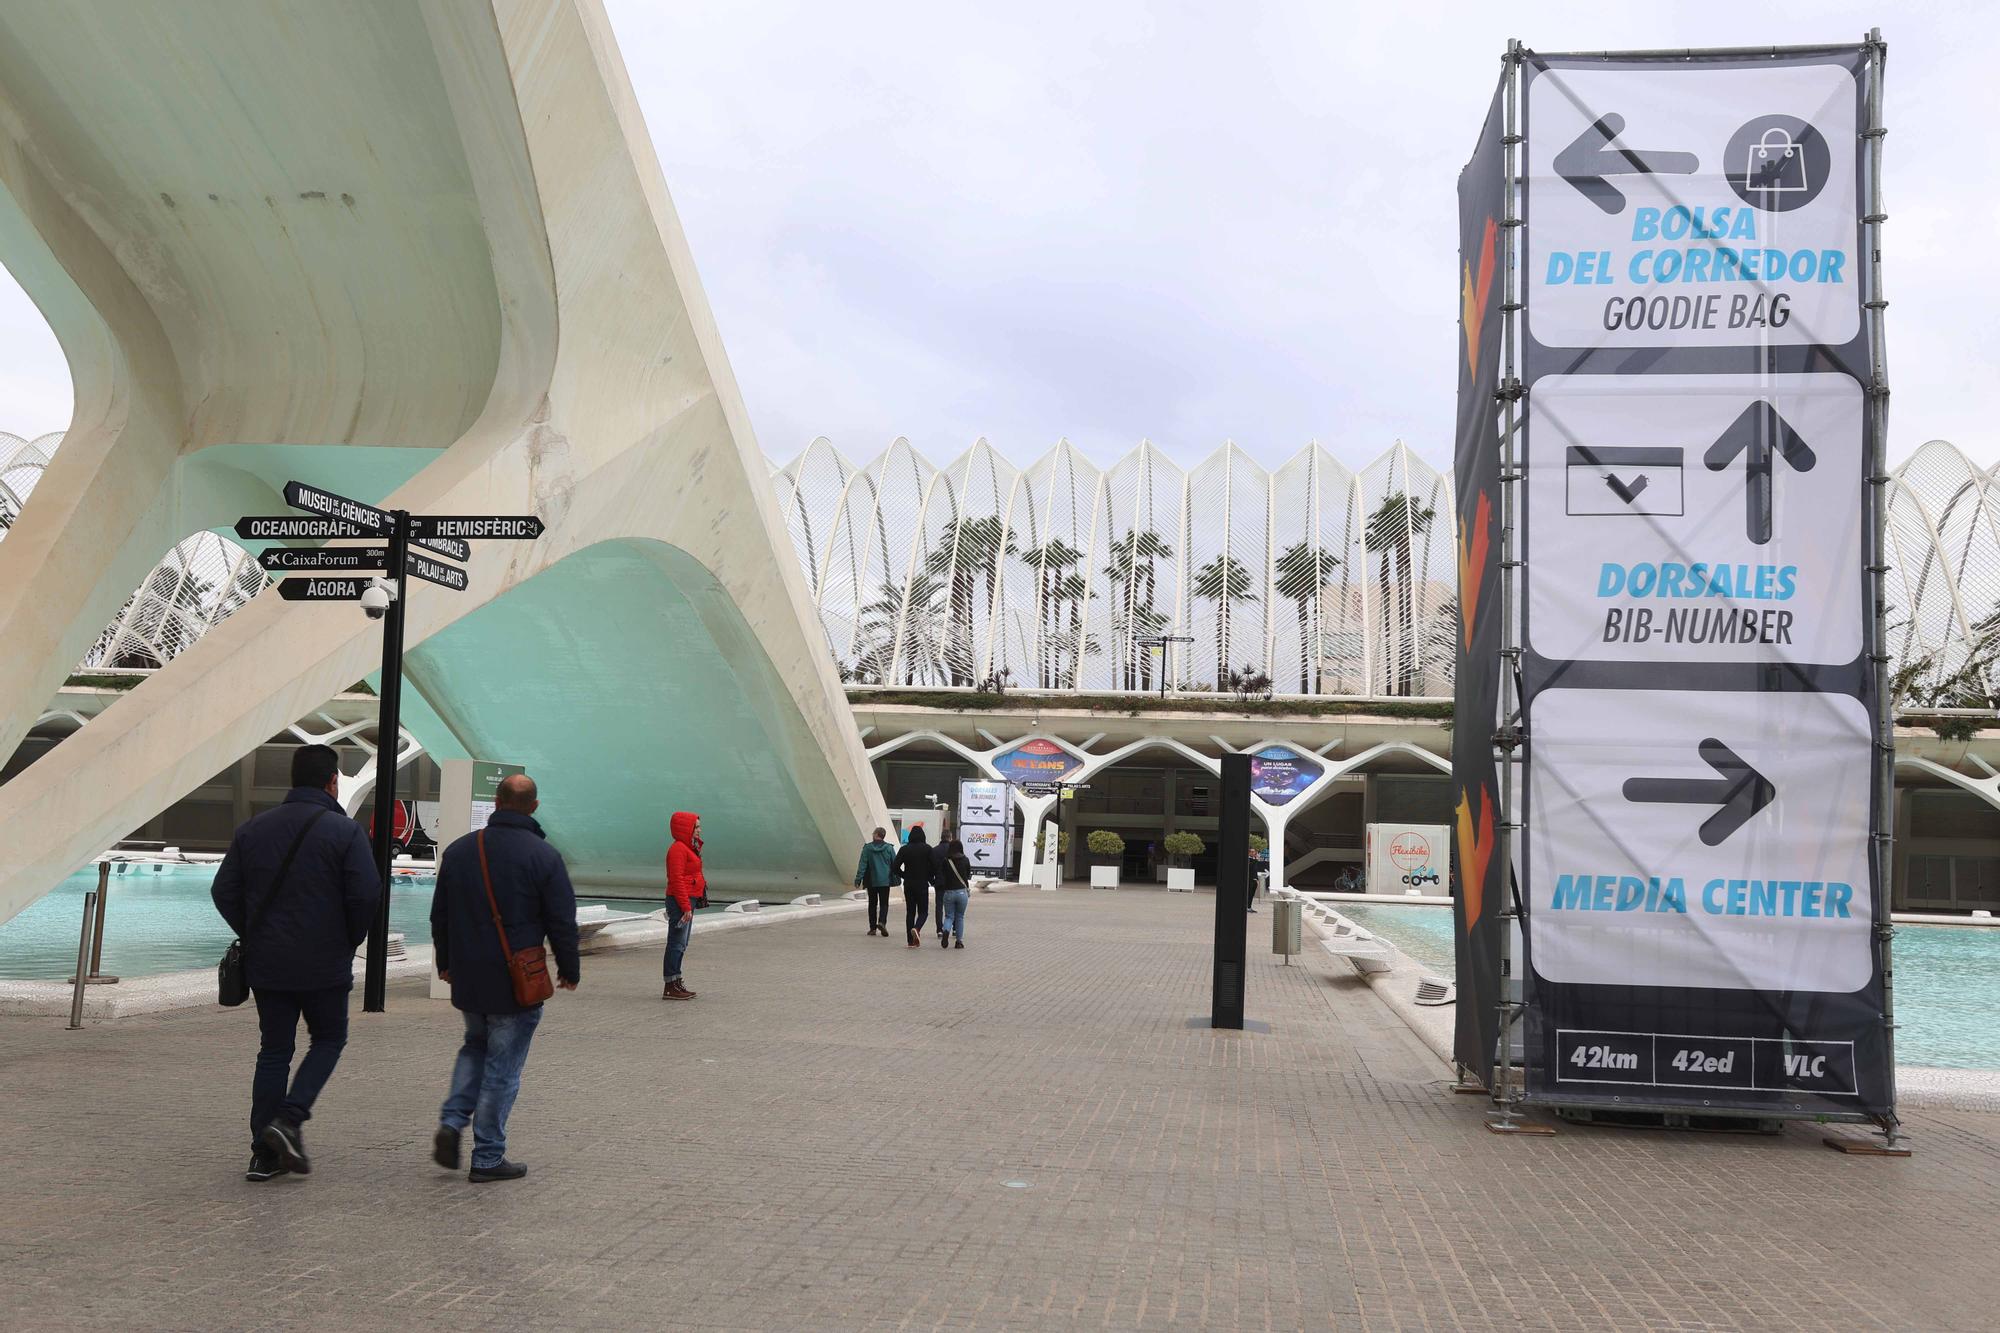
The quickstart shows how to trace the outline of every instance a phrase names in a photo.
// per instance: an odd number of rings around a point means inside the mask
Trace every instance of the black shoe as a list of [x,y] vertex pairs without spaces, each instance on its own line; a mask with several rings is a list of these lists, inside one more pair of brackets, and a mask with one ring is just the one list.
[[505,1160],[490,1168],[471,1167],[468,1174],[469,1181],[473,1183],[482,1183],[506,1181],[520,1179],[527,1174],[526,1164]]
[[302,1175],[311,1173],[311,1165],[303,1147],[301,1126],[282,1117],[271,1120],[260,1137],[260,1146],[277,1159],[291,1172]]
[[941,933],[939,937],[940,948],[949,948],[949,940],[947,936]]
[[245,1174],[246,1181],[255,1182],[263,1182],[288,1173],[289,1170],[278,1157],[266,1151],[261,1144],[253,1150],[253,1156]]
[[442,1168],[457,1170],[461,1164],[461,1130],[441,1123],[435,1131],[433,1142],[433,1161]]
[[955,940],[953,947],[962,950],[964,947],[962,936],[958,936]]

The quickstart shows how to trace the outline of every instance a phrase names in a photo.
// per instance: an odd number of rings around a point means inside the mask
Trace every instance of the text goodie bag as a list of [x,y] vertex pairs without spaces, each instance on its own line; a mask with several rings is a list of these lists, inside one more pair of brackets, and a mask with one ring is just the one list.
[[554,996],[554,985],[547,968],[546,950],[539,944],[517,951],[511,949],[492,886],[484,842],[485,832],[483,828],[477,835],[476,842],[485,890],[506,963],[515,1000],[524,1007],[535,1007]]
[[249,996],[250,990],[245,969],[245,941],[253,937],[283,888],[293,860],[313,824],[328,811],[320,807],[309,816],[285,854],[262,907],[247,923],[242,937],[231,942],[218,966],[218,1003],[227,1007],[240,1006]]

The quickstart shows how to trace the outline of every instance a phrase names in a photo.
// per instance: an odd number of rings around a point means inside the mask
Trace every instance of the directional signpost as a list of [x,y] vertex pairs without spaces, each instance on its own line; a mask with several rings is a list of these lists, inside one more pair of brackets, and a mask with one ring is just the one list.
[[1011,836],[1014,819],[1014,806],[1007,783],[993,780],[961,779],[959,784],[958,835],[970,862],[976,869],[1003,874],[1011,860]]
[[[385,886],[391,882],[397,791],[397,763],[406,600],[409,576],[455,591],[464,591],[470,583],[465,569],[430,557],[429,551],[462,563],[471,558],[469,539],[533,540],[545,529],[536,516],[433,516],[386,510],[293,479],[284,488],[285,502],[309,516],[248,516],[234,525],[237,535],[247,540],[288,541],[375,538],[387,544],[361,547],[273,548],[259,554],[259,565],[272,574],[308,576],[281,580],[278,594],[286,601],[364,601],[372,588],[386,593],[379,705],[377,763],[372,816],[377,874]],[[364,986],[364,1011],[381,1012],[385,1006],[389,895],[385,891],[369,934]],[[379,570],[385,577],[342,577]]]
[[[1460,1026],[1459,1063],[1482,1074],[1502,1105],[1518,1058],[1528,1101],[1571,1110],[1695,1108],[1700,1113],[1873,1119],[1895,1137],[1887,942],[1889,797],[1883,717],[1880,458],[1886,399],[1879,292],[1881,43],[1749,52],[1544,54],[1513,47],[1494,112],[1507,138],[1467,171],[1484,195],[1461,193],[1466,377],[1461,376],[1461,599],[1466,602],[1458,730],[1489,738],[1499,793],[1461,783],[1457,830],[1461,999],[1495,1016]],[[1521,983],[1516,998],[1481,961],[1497,916],[1520,921],[1525,955],[1496,969]],[[1480,333],[1496,306],[1506,331],[1496,346]]]

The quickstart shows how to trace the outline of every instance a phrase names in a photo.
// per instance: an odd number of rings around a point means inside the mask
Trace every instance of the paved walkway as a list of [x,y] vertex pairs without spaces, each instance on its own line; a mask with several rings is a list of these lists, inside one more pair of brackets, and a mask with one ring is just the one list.
[[392,989],[389,1015],[363,1018],[309,1133],[313,1176],[253,1187],[240,1178],[254,1022],[248,1010],[127,1019],[72,1034],[50,1019],[0,1019],[0,1325],[24,1328],[262,1329],[931,1328],[1991,1328],[2000,1323],[2000,1117],[1939,1111],[1911,1117],[1919,1156],[1897,1162],[1837,1156],[1806,1126],[1773,1140],[1567,1129],[1554,1139],[1502,1140],[1483,1131],[1477,1102],[1445,1093],[1445,1072],[1368,991],[1322,956],[1286,970],[1261,949],[1269,915],[1254,918],[1250,1009],[1272,1032],[1223,1035],[1186,1026],[1207,1009],[1209,896],[1077,892],[980,896],[964,953],[866,938],[858,914],[697,939],[687,973],[701,1000],[663,1005],[652,951],[589,960],[581,992],[557,999],[537,1038],[512,1143],[534,1170],[526,1185],[474,1186],[427,1163],[427,1140],[456,1040],[452,1012],[409,983]]

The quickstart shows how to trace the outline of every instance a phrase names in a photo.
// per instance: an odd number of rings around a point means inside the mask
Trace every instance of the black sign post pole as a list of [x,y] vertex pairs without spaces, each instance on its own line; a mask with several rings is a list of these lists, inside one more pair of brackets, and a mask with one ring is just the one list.
[[388,579],[393,580],[394,594],[384,617],[382,666],[380,675],[377,764],[373,804],[373,831],[376,866],[383,893],[368,936],[364,988],[364,1012],[383,1012],[386,1007],[386,973],[397,784],[397,762],[400,745],[400,700],[411,515],[396,509],[387,550]]
[[1247,930],[1250,797],[1250,756],[1241,752],[1222,756],[1211,1026],[1217,1029],[1243,1030],[1247,949]]

